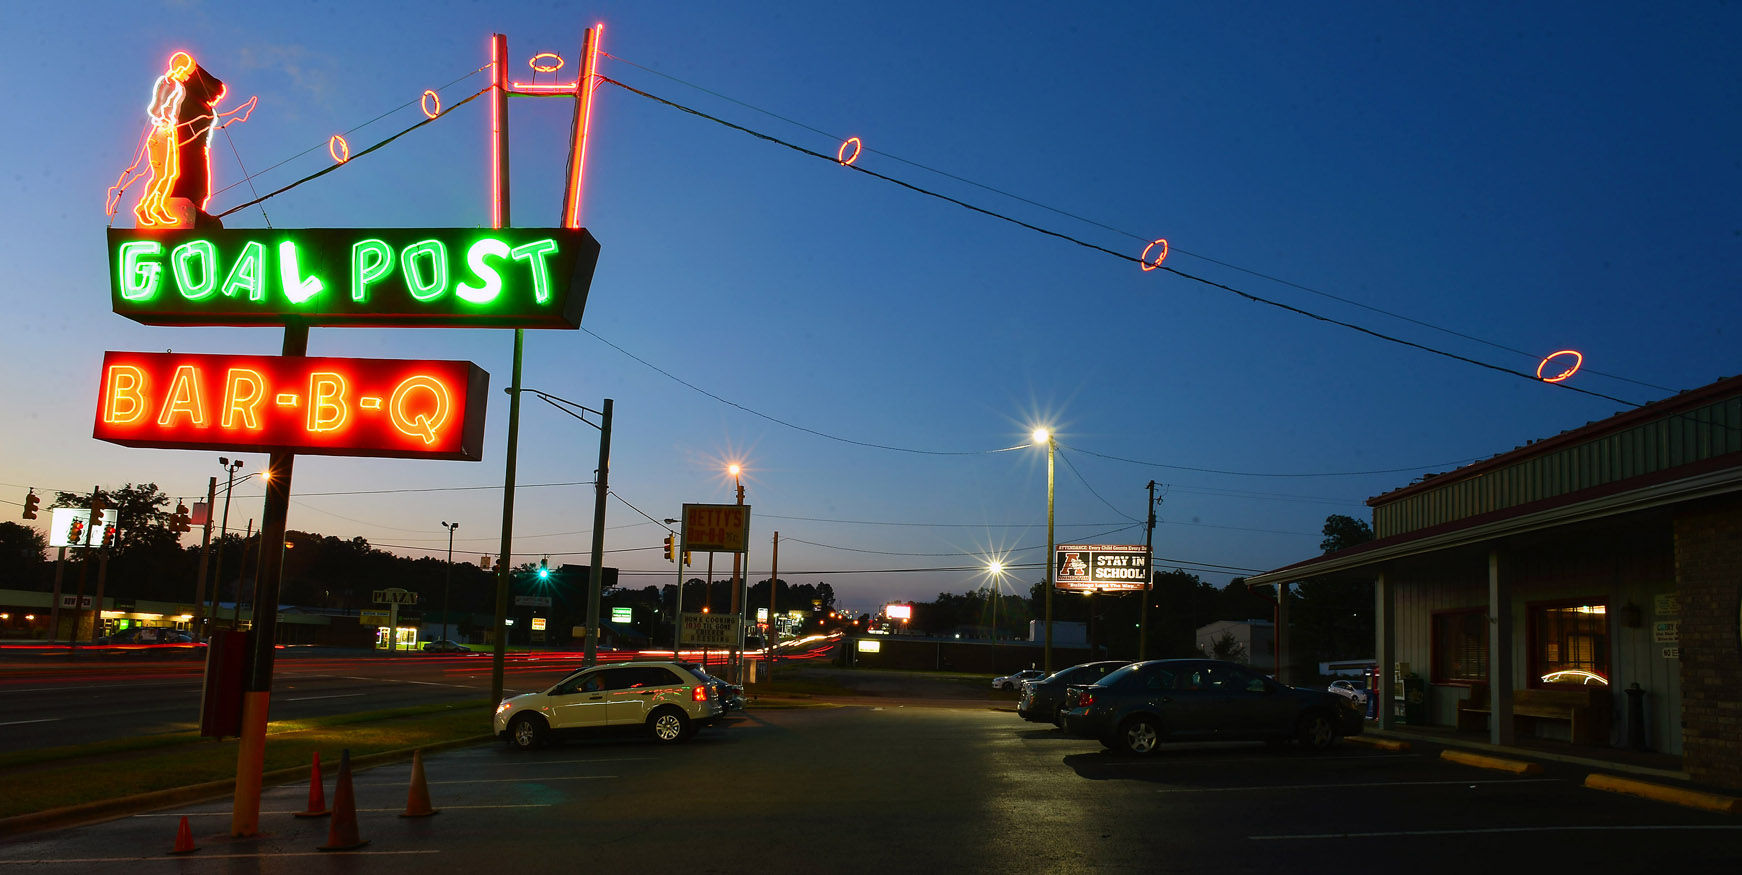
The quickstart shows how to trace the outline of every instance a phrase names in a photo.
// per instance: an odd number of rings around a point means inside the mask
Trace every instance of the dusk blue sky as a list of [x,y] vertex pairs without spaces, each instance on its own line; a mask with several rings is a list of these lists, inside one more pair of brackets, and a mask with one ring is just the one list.
[[[0,243],[5,263],[0,498],[154,481],[171,497],[200,498],[222,452],[130,449],[90,438],[104,350],[276,353],[281,330],[144,327],[109,312],[103,195],[137,144],[152,83],[171,51],[184,48],[258,110],[213,142],[216,212],[263,193],[325,167],[327,137],[346,131],[355,152],[415,123],[419,92],[442,86],[450,104],[485,86],[488,35],[506,33],[515,77],[538,51],[575,58],[585,26],[605,24],[603,76],[818,152],[861,136],[861,167],[1133,257],[1157,236],[1171,241],[1170,268],[1386,334],[1528,374],[1552,351],[1580,349],[1586,366],[1568,385],[1641,404],[1739,372],[1742,245],[1742,6],[1536,3],[1503,5],[1048,3],[126,3],[32,4],[7,12],[8,91]],[[770,536],[779,530],[782,579],[831,583],[843,604],[858,609],[985,586],[984,574],[946,570],[1005,554],[1015,592],[1040,579],[1047,493],[1044,449],[1015,449],[1038,422],[1056,425],[1058,541],[1142,544],[1147,482],[1159,482],[1158,565],[1191,569],[1214,583],[1314,556],[1328,513],[1369,518],[1365,498],[1626,409],[1627,405],[1407,348],[1028,230],[763,141],[606,84],[598,89],[583,222],[603,246],[582,331],[528,331],[524,384],[592,406],[612,397],[616,413],[606,557],[633,587],[673,581],[653,518],[676,517],[683,502],[731,502],[725,463],[742,459],[753,520],[750,580],[768,577]],[[470,359],[492,375],[485,459],[476,463],[300,457],[289,525],[415,556],[445,552],[443,520],[457,521],[456,562],[497,551],[501,490],[504,467],[511,330],[314,329],[311,355]],[[483,226],[489,222],[486,103],[479,101],[309,184],[225,219],[229,227]],[[591,480],[598,432],[530,398],[521,420],[515,561],[587,562],[593,496]],[[511,102],[514,225],[556,225],[570,109],[562,100]],[[238,486],[230,525],[258,524],[261,489]]]

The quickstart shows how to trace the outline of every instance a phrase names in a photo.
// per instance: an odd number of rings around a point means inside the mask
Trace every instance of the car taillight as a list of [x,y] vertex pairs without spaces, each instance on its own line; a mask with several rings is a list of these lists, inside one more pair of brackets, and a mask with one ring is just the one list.
[[1076,703],[1077,707],[1087,707],[1093,704],[1094,700],[1094,696],[1091,692],[1085,691],[1078,695]]
[[707,702],[709,689],[707,685],[697,685],[693,687],[691,692],[692,700],[698,702]]

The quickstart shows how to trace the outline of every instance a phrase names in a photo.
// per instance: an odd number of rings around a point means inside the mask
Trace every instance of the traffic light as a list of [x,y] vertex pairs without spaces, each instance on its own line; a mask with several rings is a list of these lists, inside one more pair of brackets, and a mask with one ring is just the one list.
[[106,499],[99,493],[94,492],[90,501],[90,512],[89,525],[94,527],[102,524],[105,510],[109,507]]
[[172,517],[171,524],[171,530],[176,533],[185,533],[191,529],[191,516],[188,508],[179,500]]
[[70,545],[83,545],[83,537],[85,526],[85,520],[75,517],[71,522],[69,527],[67,540]]
[[540,565],[537,571],[537,575],[540,580],[549,580],[551,573],[548,564],[548,558],[541,559]]
[[482,555],[479,560],[481,568],[486,571],[491,570],[493,557],[490,555]]
[[683,551],[682,557],[684,566],[689,566],[692,564],[691,559],[691,551]]
[[36,519],[38,515],[37,512],[40,502],[40,498],[34,493],[33,489],[29,488],[22,516],[23,519]]
[[663,554],[665,559],[669,562],[674,560],[674,550],[675,536],[668,534],[664,540],[664,550]]
[[107,547],[114,547],[116,538],[116,526],[112,524],[104,526],[102,534],[102,546]]

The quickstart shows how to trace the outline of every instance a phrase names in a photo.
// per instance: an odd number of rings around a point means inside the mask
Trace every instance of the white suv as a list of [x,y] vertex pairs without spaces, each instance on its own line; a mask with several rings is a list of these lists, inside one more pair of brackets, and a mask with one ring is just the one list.
[[578,670],[545,691],[506,697],[495,710],[494,732],[516,750],[531,750],[542,746],[553,732],[644,727],[657,742],[669,744],[684,741],[702,726],[716,722],[725,711],[714,685],[682,664],[667,662],[639,662],[623,664],[599,665]]

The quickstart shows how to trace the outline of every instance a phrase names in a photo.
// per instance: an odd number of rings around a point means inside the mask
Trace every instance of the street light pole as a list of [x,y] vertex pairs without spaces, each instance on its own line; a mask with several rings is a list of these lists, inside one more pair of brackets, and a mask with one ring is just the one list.
[[1045,441],[1047,446],[1047,546],[1044,558],[1046,572],[1043,579],[1045,628],[1044,636],[1043,669],[1049,673],[1053,670],[1052,656],[1053,634],[1053,579],[1055,562],[1054,493],[1054,483],[1056,439],[1048,429],[1036,429],[1033,435],[1035,442]]
[[[213,607],[213,622],[216,623],[217,605],[222,588],[222,562],[224,554],[224,540],[227,535],[227,521],[231,495],[235,480],[235,471],[244,466],[244,461],[240,459],[232,461],[224,457],[219,457],[219,462],[227,471],[226,497],[216,555],[212,595]],[[236,613],[233,609],[231,629],[236,628]]]
[[444,579],[444,594],[442,606],[443,616],[443,623],[442,640],[448,640],[449,598],[451,589],[452,557],[454,530],[458,528],[459,522],[449,523],[442,520],[441,525],[449,531],[446,575]]
[[[731,667],[733,683],[742,684],[742,653],[743,631],[741,584],[741,569],[743,553],[733,552],[733,576],[730,597],[730,615],[737,618],[737,632]],[[728,468],[735,480],[736,490],[736,504],[741,507],[744,503],[744,489],[741,479],[741,466],[732,463]]]

